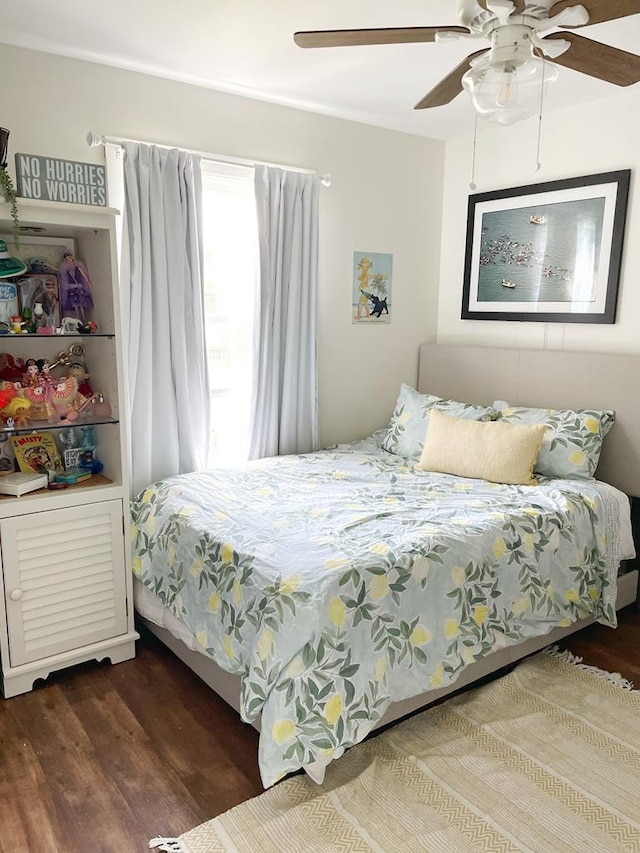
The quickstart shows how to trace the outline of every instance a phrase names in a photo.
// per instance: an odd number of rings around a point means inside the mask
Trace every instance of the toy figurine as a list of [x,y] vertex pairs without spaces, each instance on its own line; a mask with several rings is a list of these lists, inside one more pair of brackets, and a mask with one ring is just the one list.
[[93,307],[93,300],[91,292],[91,284],[85,264],[81,261],[77,260],[71,252],[64,252],[63,260],[59,270],[59,285],[60,303],[63,315],[72,314],[76,316],[83,325],[86,321],[86,312]]
[[62,318],[61,324],[62,334],[75,334],[79,333],[82,326],[82,322],[76,317],[71,317],[67,316]]
[[10,419],[14,423],[15,427],[23,428],[28,426],[30,419],[30,414],[31,404],[29,400],[21,396],[16,396],[11,401],[2,411],[3,415],[8,415],[7,424]]
[[6,382],[0,383],[0,416],[8,424],[10,420],[13,426],[24,427],[28,426],[29,416],[30,402],[21,395],[22,390],[20,385]]

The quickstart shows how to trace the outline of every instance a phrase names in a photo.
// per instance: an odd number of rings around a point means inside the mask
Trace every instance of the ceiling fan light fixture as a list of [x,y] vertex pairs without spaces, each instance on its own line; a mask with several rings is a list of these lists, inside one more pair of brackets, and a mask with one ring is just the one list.
[[512,124],[532,116],[539,110],[542,87],[555,81],[559,74],[555,65],[534,54],[529,27],[507,26],[494,30],[492,49],[472,65],[462,78],[462,86],[468,93],[479,116],[483,119],[505,125]]
[[519,66],[507,65],[496,67],[488,65],[472,68],[462,77],[462,85],[471,97],[474,106],[479,116],[483,119],[505,125],[512,124],[536,114],[539,108],[541,87],[556,80],[559,74],[556,66],[537,57],[533,57]]

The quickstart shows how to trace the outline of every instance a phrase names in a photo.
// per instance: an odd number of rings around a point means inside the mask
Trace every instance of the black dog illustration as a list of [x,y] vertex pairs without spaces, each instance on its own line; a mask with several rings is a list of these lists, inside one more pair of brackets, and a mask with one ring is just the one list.
[[383,311],[389,314],[386,297],[382,300],[377,297],[366,292],[362,291],[363,294],[371,301],[373,306],[369,316],[374,316],[380,318]]

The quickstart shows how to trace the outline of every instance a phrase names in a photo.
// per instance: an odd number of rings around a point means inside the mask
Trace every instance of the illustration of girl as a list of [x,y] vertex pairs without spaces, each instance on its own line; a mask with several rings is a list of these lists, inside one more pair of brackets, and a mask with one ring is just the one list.
[[360,270],[360,272],[357,278],[360,294],[357,305],[356,312],[356,320],[361,320],[362,313],[366,319],[369,314],[369,303],[367,297],[363,291],[369,288],[369,274],[372,263],[370,259],[366,256],[361,258],[357,265]]

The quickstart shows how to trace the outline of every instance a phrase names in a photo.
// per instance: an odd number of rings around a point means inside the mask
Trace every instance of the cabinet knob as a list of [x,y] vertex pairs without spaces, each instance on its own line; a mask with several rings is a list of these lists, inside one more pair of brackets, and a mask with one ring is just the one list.
[[10,599],[13,601],[19,601],[21,600],[23,595],[23,591],[22,590],[18,588],[19,589],[15,589],[10,592]]

